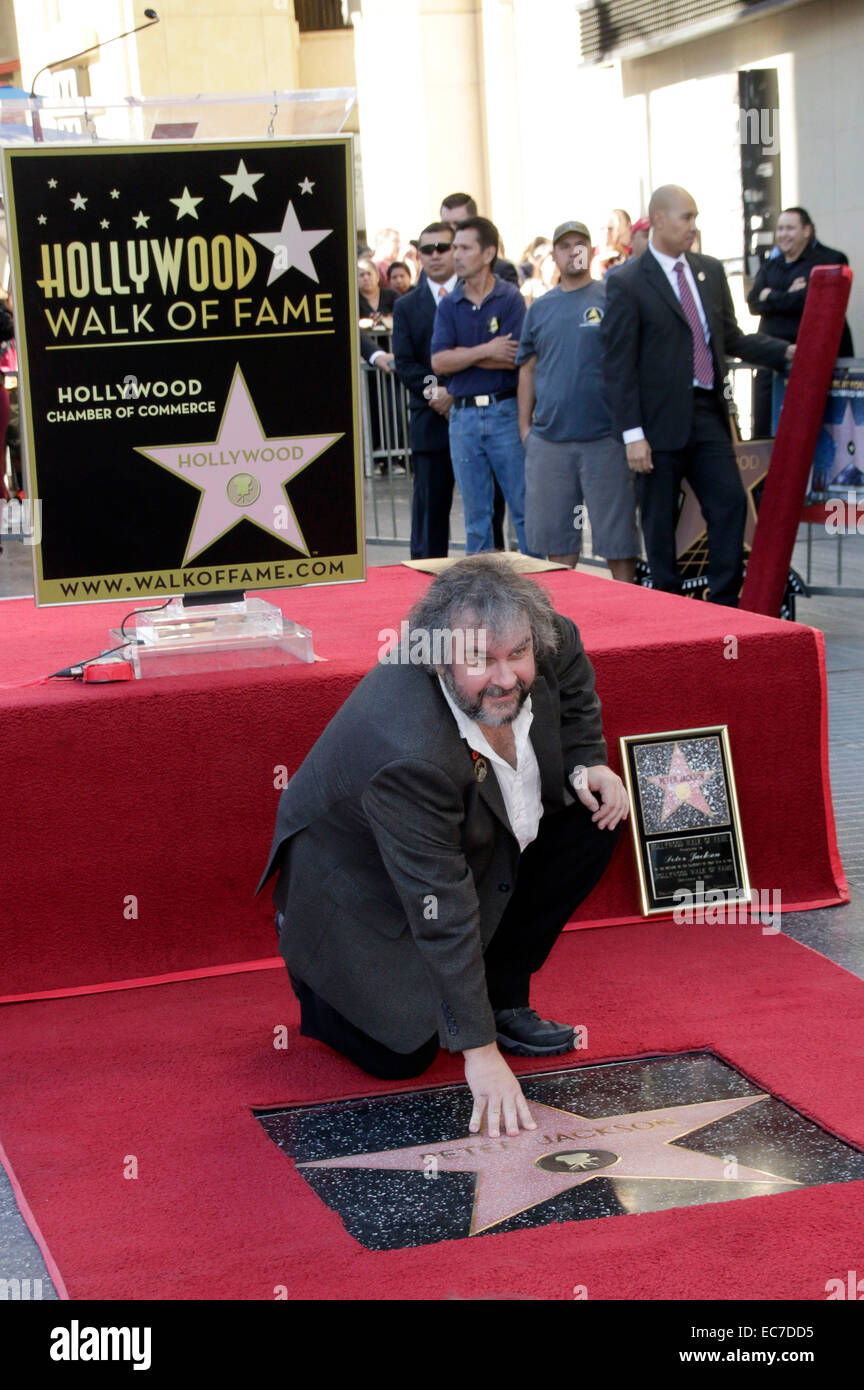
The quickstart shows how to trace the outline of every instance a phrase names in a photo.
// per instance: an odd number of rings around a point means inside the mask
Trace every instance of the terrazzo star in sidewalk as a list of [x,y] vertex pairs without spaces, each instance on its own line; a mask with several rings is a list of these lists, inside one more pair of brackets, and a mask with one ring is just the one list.
[[[310,554],[284,486],[340,438],[342,434],[270,437],[264,434],[242,373],[237,365],[216,440],[160,447],[139,447],[135,450],[198,488],[201,494],[194,522],[182,563],[185,565],[242,520],[249,520],[294,549]],[[285,525],[277,526],[276,521],[284,518]]]
[[438,1172],[472,1172],[477,1174],[469,1235],[473,1236],[597,1177],[612,1179],[715,1181],[797,1186],[795,1181],[736,1164],[731,1170],[724,1160],[675,1145],[671,1142],[766,1098],[761,1095],[593,1118],[534,1102],[530,1108],[539,1128],[492,1140],[473,1134],[441,1144],[428,1144],[297,1164],[298,1169],[327,1168],[423,1170],[425,1160],[433,1158]]
[[251,238],[273,253],[273,259],[267,281],[268,286],[288,270],[293,267],[318,284],[319,278],[310,254],[311,250],[332,233],[332,229],[306,230],[301,229],[293,204],[289,201],[280,231],[272,233],[250,233]]

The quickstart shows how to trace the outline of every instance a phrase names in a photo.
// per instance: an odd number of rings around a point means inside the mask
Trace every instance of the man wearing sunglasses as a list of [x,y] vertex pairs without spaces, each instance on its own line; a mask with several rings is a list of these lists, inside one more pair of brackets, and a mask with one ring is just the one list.
[[434,381],[430,359],[430,346],[438,303],[454,290],[457,280],[453,262],[453,231],[442,222],[429,224],[421,233],[418,248],[422,270],[416,287],[395,301],[392,342],[397,376],[409,392],[409,425],[414,479],[410,552],[412,559],[446,557],[448,553],[449,522],[454,480],[449,448],[448,418],[453,401],[445,381]]

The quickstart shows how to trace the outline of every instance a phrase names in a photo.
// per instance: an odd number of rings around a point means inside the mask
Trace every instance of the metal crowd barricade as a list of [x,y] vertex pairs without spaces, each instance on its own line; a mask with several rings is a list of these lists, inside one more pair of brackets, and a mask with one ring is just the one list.
[[[408,394],[394,373],[386,372],[361,361],[361,412],[366,500],[366,541],[374,543],[408,543],[410,539],[411,494],[413,479],[408,427]],[[392,351],[390,335],[379,331],[367,331],[379,349],[388,352]]]
[[[848,537],[840,526],[830,532],[824,523],[802,518],[801,527],[807,527],[802,538],[800,527],[796,549],[803,544],[803,578],[810,597],[819,595],[856,598],[864,598],[864,588],[843,583],[844,560],[846,556],[843,543]],[[751,438],[752,408],[752,382],[756,369],[736,361],[729,366],[733,412],[736,416],[740,438],[747,439]],[[853,554],[854,577],[860,578],[862,572],[860,551]],[[814,571],[816,579],[830,579],[832,567],[836,578],[835,584],[814,582]],[[793,556],[793,568],[802,563],[798,556]],[[856,526],[851,534],[858,534]]]
[[[361,418],[363,445],[366,512],[366,543],[372,545],[410,545],[413,473],[409,434],[408,392],[395,374],[383,371],[361,361]],[[450,525],[450,549],[459,551],[465,548],[464,524],[458,490],[454,494]],[[383,351],[392,351],[390,335],[379,330],[365,330]]]

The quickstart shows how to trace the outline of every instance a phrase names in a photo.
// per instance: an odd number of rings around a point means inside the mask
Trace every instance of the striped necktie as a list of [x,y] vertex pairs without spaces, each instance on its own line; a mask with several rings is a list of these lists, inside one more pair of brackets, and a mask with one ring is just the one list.
[[691,330],[693,342],[693,378],[709,390],[714,384],[714,369],[710,350],[706,342],[698,310],[684,272],[684,260],[677,260],[674,266],[678,279],[680,303]]

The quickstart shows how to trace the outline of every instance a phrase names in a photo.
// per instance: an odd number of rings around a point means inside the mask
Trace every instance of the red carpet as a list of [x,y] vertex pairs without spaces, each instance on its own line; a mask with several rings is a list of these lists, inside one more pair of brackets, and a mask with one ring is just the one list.
[[[102,688],[60,683],[13,688],[99,651],[128,608],[117,604],[35,610],[27,599],[0,603],[0,710],[4,739],[4,908],[0,932],[0,993],[8,996],[269,958],[275,949],[269,892],[253,903],[252,894],[270,842],[278,794],[274,781],[281,766],[290,774],[378,653],[382,628],[396,627],[429,577],[395,566],[371,572],[365,584],[270,593],[286,613],[313,628],[317,651],[328,660],[312,666],[153,680]],[[596,669],[613,766],[619,735],[728,722],[752,884],[763,891],[781,890],[784,910],[842,902],[849,896],[837,854],[827,769],[827,724],[822,636],[808,628],[580,575],[555,573],[541,578],[558,608],[576,619]],[[636,920],[640,913],[631,845],[622,838],[611,870],[577,916],[580,925]],[[737,659],[728,659],[730,636],[737,638]]]
[[[144,989],[8,1007],[4,1010],[2,1144],[73,1298],[273,1299],[275,1286],[286,1285],[289,1298],[392,1299],[508,1297],[570,1300],[578,1283],[597,1299],[824,1299],[826,1280],[860,1268],[864,1243],[864,1182],[837,1184],[712,1205],[565,1224],[382,1253],[362,1249],[264,1134],[249,1107],[402,1089],[375,1082],[319,1045],[298,1037],[295,1005],[282,969]],[[590,1049],[575,1055],[580,1062],[709,1047],[761,1086],[857,1146],[864,1146],[864,983],[786,937],[764,935],[755,927],[652,924],[565,935],[538,981],[534,1001],[543,1012],[588,1021]],[[461,1079],[460,1060],[442,1056],[423,1084]],[[288,1051],[273,1049],[274,1027],[289,1025]],[[138,1163],[138,1179],[123,1178],[132,1156]]]

